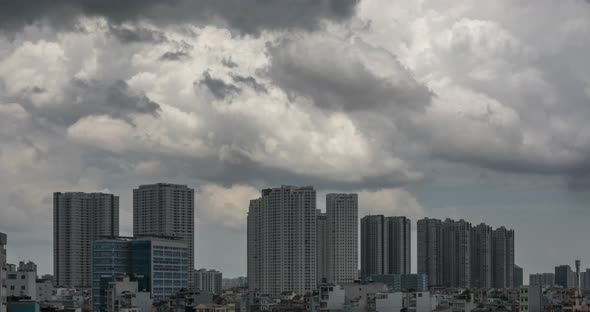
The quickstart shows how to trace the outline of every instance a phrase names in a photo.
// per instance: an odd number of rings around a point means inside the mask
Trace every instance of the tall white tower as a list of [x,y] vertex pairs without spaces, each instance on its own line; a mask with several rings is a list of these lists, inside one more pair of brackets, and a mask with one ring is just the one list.
[[335,284],[351,283],[358,278],[358,194],[327,194],[326,199],[326,213],[328,240],[328,275],[328,281]]
[[263,189],[261,197],[250,201],[247,224],[248,283],[250,290],[267,294],[279,294],[284,291],[303,293],[317,289],[317,231],[316,192],[311,186],[305,187],[283,186],[279,188]]

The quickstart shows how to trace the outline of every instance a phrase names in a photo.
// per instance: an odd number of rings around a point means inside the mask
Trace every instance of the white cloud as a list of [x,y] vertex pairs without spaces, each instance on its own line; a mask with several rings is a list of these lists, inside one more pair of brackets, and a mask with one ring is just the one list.
[[259,197],[259,191],[251,186],[243,185],[233,185],[229,187],[225,187],[215,184],[207,184],[198,188],[196,207],[198,212],[197,215],[200,223],[210,223],[219,224],[234,230],[242,230],[245,228],[248,209],[250,200]]

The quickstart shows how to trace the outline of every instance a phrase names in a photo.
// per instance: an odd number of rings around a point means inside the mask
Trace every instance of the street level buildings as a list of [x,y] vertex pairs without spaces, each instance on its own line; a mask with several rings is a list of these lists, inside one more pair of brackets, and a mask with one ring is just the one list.
[[61,287],[90,288],[92,283],[92,242],[104,236],[117,236],[119,232],[119,197],[111,194],[99,193],[64,193],[56,192],[53,197],[54,245],[54,273],[56,285]]
[[[149,185],[142,185],[133,190],[133,232],[135,237],[150,236],[178,237],[189,247],[189,267],[192,273],[195,267],[194,256],[194,190],[185,185],[158,183]],[[190,276],[188,281],[192,281],[192,276]]]
[[361,277],[366,278],[374,275],[393,274],[409,274],[411,270],[411,254],[410,250],[411,240],[411,221],[405,217],[386,217],[382,215],[372,215],[361,218]]
[[316,289],[317,285],[317,227],[316,192],[313,187],[282,186],[282,187],[262,190],[261,197],[250,201],[247,219],[247,250],[248,284],[251,291],[269,294],[278,294],[285,291],[303,293]]
[[327,262],[327,278],[328,282],[338,284],[351,283],[358,279],[358,194],[327,194],[326,199],[327,245],[328,258],[323,260]]

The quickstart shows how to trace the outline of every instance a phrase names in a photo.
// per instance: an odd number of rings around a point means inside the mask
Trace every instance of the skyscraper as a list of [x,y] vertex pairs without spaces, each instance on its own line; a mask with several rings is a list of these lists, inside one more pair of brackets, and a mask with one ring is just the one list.
[[455,221],[447,218],[442,224],[443,248],[443,270],[442,277],[444,286],[451,287],[469,288],[471,281],[471,232],[472,224],[463,220]]
[[522,286],[523,284],[523,268],[517,265],[514,265],[513,282],[513,286],[514,288],[518,288]]
[[472,228],[471,247],[471,287],[476,288],[492,288],[492,227],[482,223]]
[[200,270],[195,271],[194,276],[194,285],[195,289],[209,292],[209,293],[218,295],[221,294],[222,288],[222,282],[223,278],[221,272],[216,270],[198,269]]
[[311,187],[283,186],[279,188],[264,189],[260,198],[251,200],[247,220],[248,246],[248,283],[250,290],[271,294],[278,294],[284,291],[291,291],[301,293],[313,290],[317,287],[317,260],[316,256],[317,230],[316,191]]
[[514,230],[508,230],[504,227],[500,227],[493,231],[492,236],[493,258],[493,288],[513,288],[514,259]]
[[327,218],[326,214],[321,212],[321,210],[317,209],[316,233],[317,244],[316,242],[317,271],[317,275],[318,283],[328,283],[328,232]]
[[326,197],[326,213],[328,240],[327,278],[329,282],[338,284],[347,283],[351,283],[358,278],[358,194],[328,194]]
[[574,274],[570,266],[568,265],[561,265],[555,267],[555,285],[562,286],[560,287],[567,288],[574,287],[574,282],[573,278]]
[[442,253],[442,220],[427,218],[417,221],[417,272],[428,276],[430,286],[442,286],[443,282],[442,277],[443,270],[442,265],[443,254]]
[[555,277],[554,273],[539,273],[537,274],[530,274],[529,277],[529,285],[538,285],[544,288],[550,288],[554,286],[555,284]]
[[92,242],[100,237],[109,236],[117,236],[119,232],[119,197],[111,194],[95,193],[62,193],[56,192],[53,199],[54,213],[54,269],[55,281],[58,286],[63,287],[90,288],[92,283]]
[[361,219],[361,275],[365,278],[375,275],[390,274],[409,274],[411,271],[411,253],[410,249],[411,241],[411,221],[405,217],[385,217],[381,215],[375,215],[371,216],[366,216]]
[[[164,236],[181,238],[187,245],[189,249],[189,268],[190,272],[194,271],[194,190],[184,185],[157,183],[159,184],[142,185],[138,188],[133,190],[133,232],[135,237],[150,236]],[[192,283],[192,274],[189,274],[189,283]]]
[[384,270],[384,244],[385,240],[383,232],[384,222],[384,215],[374,215],[372,216],[366,216],[361,219],[361,277],[366,278],[378,274],[383,274]]
[[7,306],[6,277],[7,279],[6,257],[7,253],[6,250],[7,238],[6,234],[0,232],[0,312],[6,312]]

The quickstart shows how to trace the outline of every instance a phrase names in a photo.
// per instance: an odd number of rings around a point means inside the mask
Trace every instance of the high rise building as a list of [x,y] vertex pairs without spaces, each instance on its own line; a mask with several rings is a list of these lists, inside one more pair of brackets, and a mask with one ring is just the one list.
[[476,288],[492,288],[492,227],[482,223],[472,228],[471,239],[471,287]]
[[291,291],[301,293],[313,290],[317,287],[317,260],[316,256],[317,230],[316,192],[313,187],[283,186],[279,188],[264,189],[260,198],[251,200],[247,220],[248,246],[248,283],[250,290],[270,294],[278,294],[284,291]]
[[472,224],[463,220],[455,221],[447,218],[442,224],[443,250],[443,268],[442,277],[444,286],[451,287],[469,288],[471,280],[471,234]]
[[102,239],[94,242],[93,265],[93,280],[92,295],[94,311],[107,311],[107,293],[111,285],[119,276],[132,275],[137,278],[139,291],[146,291],[151,293],[152,299],[156,302],[167,299],[189,285],[189,260],[190,252],[188,246],[183,240],[154,237],[130,238],[118,237],[113,237],[109,239]]
[[366,216],[361,219],[361,275],[364,279],[373,275],[383,274],[385,268],[384,261],[385,247],[384,226],[384,215],[375,215],[371,216]]
[[317,209],[316,230],[316,237],[317,241],[316,245],[317,269],[317,274],[318,284],[323,283],[328,283],[328,231],[327,218],[326,214],[321,212],[321,210]]
[[443,270],[442,265],[443,256],[442,252],[443,248],[442,243],[442,224],[441,220],[428,218],[424,218],[417,222],[417,272],[420,274],[427,274],[430,286],[442,286],[443,284],[442,274]]
[[574,274],[570,266],[568,265],[562,265],[560,266],[556,266],[555,269],[555,284],[556,286],[560,286],[564,288],[568,288],[575,287],[574,282]]
[[513,282],[513,287],[516,288],[523,286],[523,268],[517,265],[514,265]]
[[405,217],[385,217],[382,215],[374,215],[372,216],[366,216],[361,219],[361,274],[365,279],[374,275],[393,274],[407,274],[411,273],[411,221]]
[[493,231],[492,236],[493,258],[493,288],[513,288],[514,257],[514,230],[508,230],[504,227],[500,227]]
[[554,286],[555,284],[555,275],[552,273],[540,273],[536,274],[530,274],[529,277],[529,285],[538,285],[542,287],[543,288],[550,288]]
[[405,217],[386,217],[384,221],[385,228],[386,248],[388,255],[386,255],[386,261],[384,274],[411,274],[411,220]]
[[198,269],[200,270],[195,271],[194,276],[194,281],[195,289],[206,291],[212,294],[218,295],[221,294],[222,288],[222,279],[223,281],[222,273],[216,270]]
[[339,284],[347,283],[351,283],[358,278],[358,194],[327,194],[326,199],[326,213],[328,240],[327,278],[328,282]]
[[62,287],[90,288],[92,283],[92,241],[104,236],[117,236],[119,232],[119,197],[111,194],[97,193],[64,193],[56,192],[53,197],[54,215],[54,272],[56,285]]
[[7,235],[1,232],[0,233],[0,312],[6,312],[7,306],[7,291],[6,284],[7,272],[6,261],[7,253],[6,249],[7,241]]
[[[187,245],[189,249],[189,266],[191,273],[195,268],[194,255],[194,190],[184,185],[158,183],[149,185],[142,185],[138,188],[133,190],[133,232],[135,237],[148,236],[164,236],[181,238]],[[192,282],[192,275],[189,275],[189,282]]]

